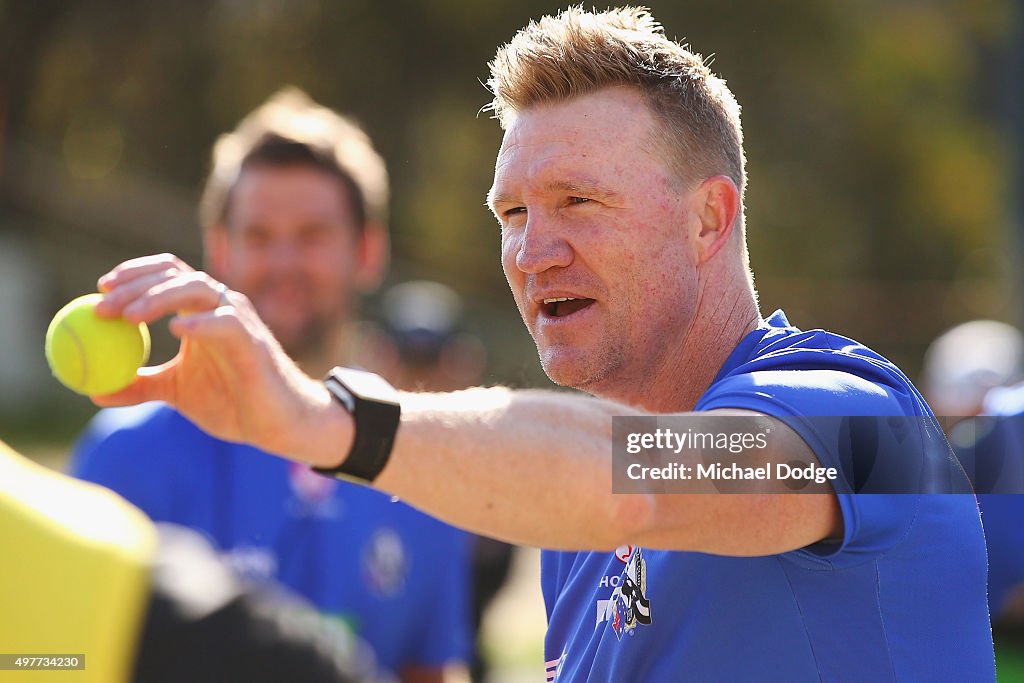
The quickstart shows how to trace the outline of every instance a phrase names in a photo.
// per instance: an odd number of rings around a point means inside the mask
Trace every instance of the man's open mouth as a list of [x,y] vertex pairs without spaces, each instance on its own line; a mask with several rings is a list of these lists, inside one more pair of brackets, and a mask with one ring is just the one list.
[[593,304],[595,300],[587,298],[560,297],[544,299],[541,307],[544,314],[549,317],[559,318],[568,316],[581,310]]

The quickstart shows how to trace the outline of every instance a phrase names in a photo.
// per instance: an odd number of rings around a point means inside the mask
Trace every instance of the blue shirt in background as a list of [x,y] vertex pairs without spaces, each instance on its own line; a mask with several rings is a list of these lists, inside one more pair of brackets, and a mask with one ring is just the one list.
[[311,601],[322,612],[343,620],[373,647],[379,664],[397,673],[409,665],[432,667],[466,659],[469,651],[469,536],[373,489],[318,475],[308,468],[245,446],[212,438],[167,405],[148,404],[131,408],[104,410],[95,418],[77,446],[71,465],[73,475],[111,488],[147,513],[154,521],[177,523],[203,532],[244,576],[280,582]]
[[952,435],[958,455],[968,468],[973,469],[979,482],[979,499],[989,556],[989,600],[993,617],[1000,617],[1012,592],[1024,584],[1024,471],[1024,384],[993,389],[986,398],[983,416],[960,423]]

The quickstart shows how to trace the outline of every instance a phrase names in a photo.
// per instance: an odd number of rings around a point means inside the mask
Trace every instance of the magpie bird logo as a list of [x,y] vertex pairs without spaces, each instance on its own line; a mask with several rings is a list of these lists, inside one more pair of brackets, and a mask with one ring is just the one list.
[[624,634],[634,632],[638,624],[650,625],[652,621],[650,600],[646,597],[647,589],[646,579],[647,567],[641,550],[638,546],[633,552],[627,564],[618,587],[612,593],[611,601],[614,607],[614,614],[609,622],[617,638],[621,639]]

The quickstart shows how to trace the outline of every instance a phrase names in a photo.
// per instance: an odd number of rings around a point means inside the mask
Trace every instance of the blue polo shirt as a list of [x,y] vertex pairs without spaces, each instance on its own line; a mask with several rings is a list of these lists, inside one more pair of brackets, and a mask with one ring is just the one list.
[[126,409],[102,410],[77,444],[71,466],[73,475],[111,488],[147,513],[154,521],[177,523],[203,532],[239,572],[248,577],[278,581],[310,600],[320,611],[342,620],[373,647],[379,664],[396,672],[409,665],[435,667],[454,660],[465,661],[469,651],[469,536],[373,489],[318,475],[307,468],[247,446],[212,438],[165,404],[148,404]]
[[[872,494],[838,493],[845,529],[842,540],[765,557],[741,558],[623,546],[613,553],[545,551],[542,556],[542,585],[549,621],[545,652],[548,681],[897,681],[993,681],[996,674],[986,598],[986,553],[976,500],[971,494]],[[803,416],[928,416],[931,412],[913,385],[893,364],[856,342],[821,330],[803,332],[791,326],[779,311],[737,346],[695,408],[700,411],[722,408],[755,410],[784,420],[813,448],[822,466],[841,468],[843,457],[830,435],[815,433],[822,425]],[[640,620],[622,613],[621,591],[639,584]]]

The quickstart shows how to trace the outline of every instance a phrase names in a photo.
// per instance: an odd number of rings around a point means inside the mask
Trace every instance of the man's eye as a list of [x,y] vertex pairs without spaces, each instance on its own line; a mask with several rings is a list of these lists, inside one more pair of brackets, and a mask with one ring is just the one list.
[[526,207],[514,207],[509,209],[508,209],[503,212],[503,217],[509,218],[515,215],[526,212]]
[[581,204],[586,203],[591,201],[590,199],[582,197],[569,197],[569,204]]

